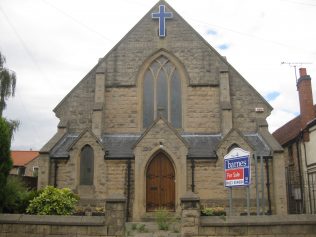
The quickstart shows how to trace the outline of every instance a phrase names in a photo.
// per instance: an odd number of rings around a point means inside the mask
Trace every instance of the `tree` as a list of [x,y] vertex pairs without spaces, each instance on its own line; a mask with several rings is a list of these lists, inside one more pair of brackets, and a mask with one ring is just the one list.
[[6,101],[10,96],[14,96],[15,92],[16,82],[16,76],[14,72],[4,67],[4,64],[6,60],[4,56],[3,56],[0,51],[0,117],[2,117],[3,110],[6,108]]
[[17,128],[19,124],[19,121],[12,120],[8,120],[2,117],[2,113],[6,106],[6,101],[10,96],[14,96],[15,92],[16,82],[16,77],[15,73],[8,69],[3,66],[6,60],[4,56],[0,53],[0,212],[2,212],[6,193],[5,191],[7,182],[7,178],[12,167],[13,163],[11,158],[11,154],[10,150],[13,133]]
[[0,117],[0,212],[2,212],[5,198],[5,189],[7,181],[7,177],[12,167],[12,162],[10,149],[11,143],[12,131],[8,123],[4,118]]

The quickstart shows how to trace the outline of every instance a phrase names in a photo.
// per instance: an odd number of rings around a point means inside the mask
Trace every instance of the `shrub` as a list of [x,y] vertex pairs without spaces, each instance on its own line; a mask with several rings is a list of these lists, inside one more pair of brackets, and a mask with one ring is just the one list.
[[55,188],[51,186],[47,186],[41,193],[39,196],[33,199],[27,209],[27,213],[31,214],[44,215],[69,215],[73,214],[75,210],[75,206],[80,198],[73,193],[72,193],[70,189],[66,188],[61,189]]
[[10,176],[9,176],[7,180],[7,184],[4,188],[5,196],[3,204],[3,212],[8,213],[26,213],[26,209],[32,199],[38,195],[38,192],[33,190],[29,191],[25,184],[21,179],[20,177]]
[[226,216],[226,212],[224,208],[222,207],[204,207],[201,211],[202,215],[207,216]]
[[155,212],[156,221],[160,230],[168,230],[169,228],[169,226],[173,221],[174,223],[174,219],[170,212],[167,209],[163,208],[158,208]]

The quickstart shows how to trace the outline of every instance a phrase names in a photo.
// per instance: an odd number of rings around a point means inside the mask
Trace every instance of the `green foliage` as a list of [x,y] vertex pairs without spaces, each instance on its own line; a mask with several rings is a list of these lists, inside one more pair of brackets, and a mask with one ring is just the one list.
[[26,186],[24,182],[22,181],[20,177],[9,176],[7,182],[7,183],[4,189],[6,195],[5,196],[3,204],[3,212],[8,213],[26,213],[26,209],[29,204],[29,202],[39,194],[38,192],[33,190],[29,191]]
[[61,189],[55,188],[51,186],[47,186],[38,197],[34,198],[30,203],[27,209],[27,213],[31,214],[46,215],[70,215],[74,213],[76,205],[79,199],[79,197],[73,193],[72,193],[70,189],[66,188]]
[[226,216],[226,212],[224,208],[222,207],[203,207],[201,211],[202,215],[207,216]]
[[2,113],[3,111],[6,107],[6,101],[10,96],[14,96],[15,92],[16,84],[16,76],[14,72],[4,67],[4,64],[6,60],[4,56],[3,56],[0,51],[0,117],[2,117]]
[[137,228],[137,224],[135,223],[133,223],[131,227],[132,230],[136,230]]
[[138,230],[140,233],[144,233],[149,231],[147,230],[145,224],[141,224],[138,226]]
[[163,208],[158,208],[155,212],[156,221],[160,230],[168,230],[170,225],[170,224],[174,222],[174,219],[172,215],[167,209]]
[[5,198],[5,189],[7,181],[7,178],[12,167],[12,162],[10,150],[11,142],[11,133],[10,128],[6,120],[1,117],[0,118],[0,212],[4,211],[3,210],[3,206]]

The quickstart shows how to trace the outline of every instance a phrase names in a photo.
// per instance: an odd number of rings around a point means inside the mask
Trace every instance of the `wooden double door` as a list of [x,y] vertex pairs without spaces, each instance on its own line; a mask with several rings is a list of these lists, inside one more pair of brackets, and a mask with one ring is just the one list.
[[171,162],[168,158],[164,153],[158,153],[151,161],[147,168],[146,177],[146,211],[150,212],[155,210],[158,208],[165,208],[171,211],[175,211],[175,173],[174,168]]

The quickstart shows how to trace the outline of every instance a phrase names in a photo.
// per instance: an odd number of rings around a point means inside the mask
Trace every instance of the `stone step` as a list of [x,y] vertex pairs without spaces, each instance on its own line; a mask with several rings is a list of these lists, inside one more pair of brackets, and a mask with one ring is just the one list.
[[150,221],[152,222],[127,222],[125,225],[125,237],[129,236],[150,237],[180,237],[180,223],[177,221],[174,222],[169,224],[169,226],[168,230],[159,230],[158,224],[155,222]]
[[151,233],[139,233],[132,235],[129,236],[140,237],[179,237],[182,235],[179,233],[172,233],[168,231],[163,231],[165,232],[160,231],[159,232]]

